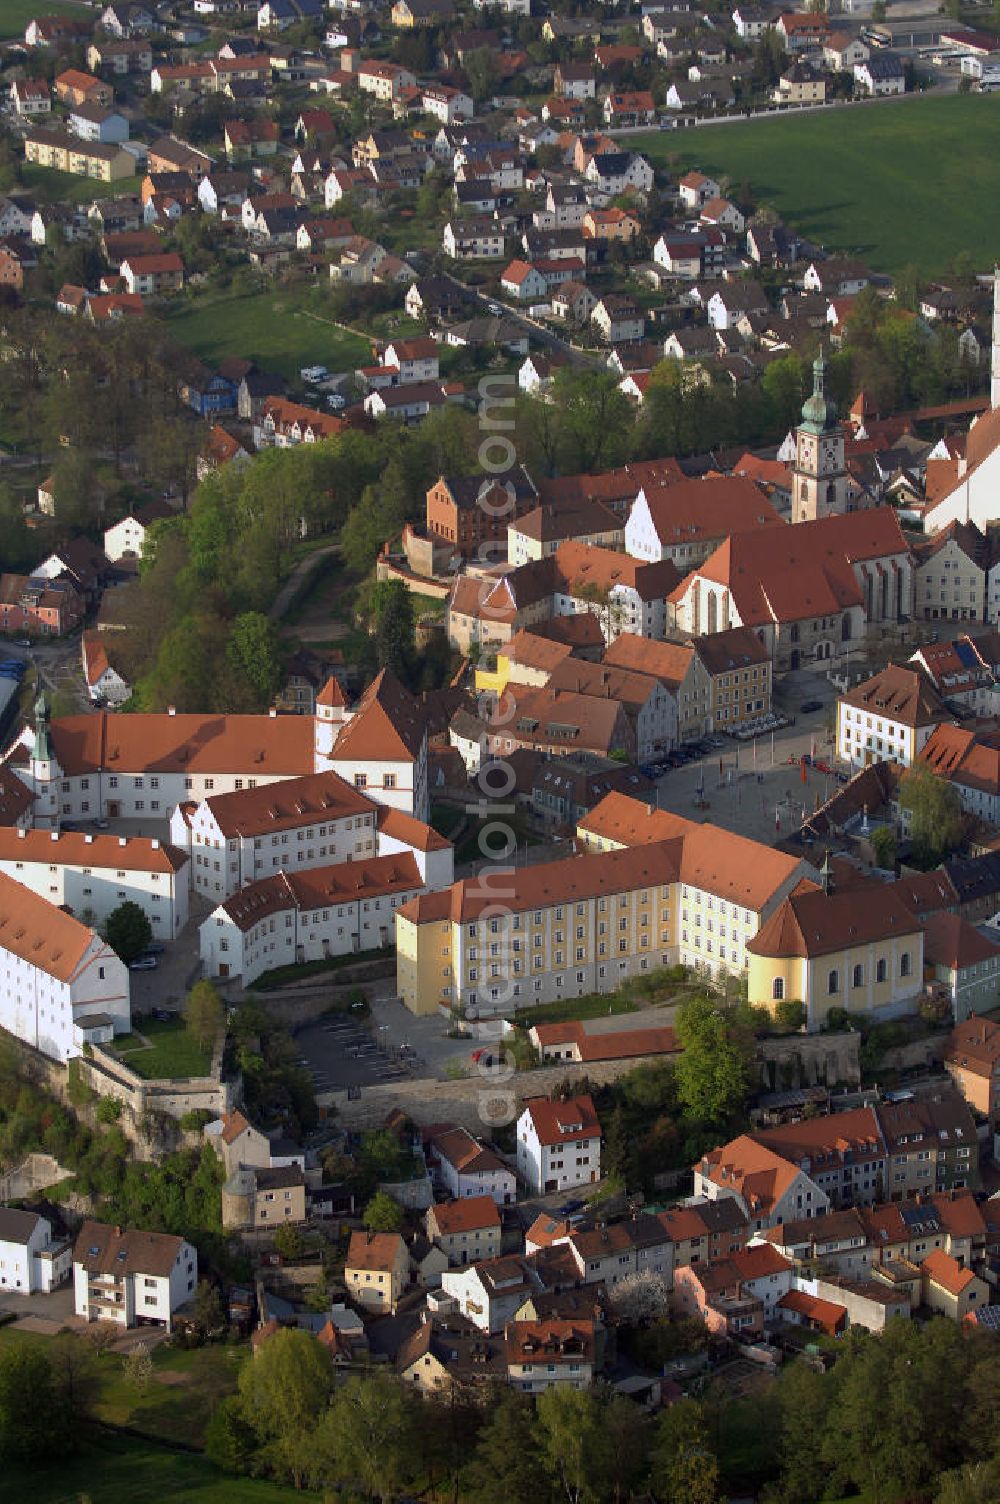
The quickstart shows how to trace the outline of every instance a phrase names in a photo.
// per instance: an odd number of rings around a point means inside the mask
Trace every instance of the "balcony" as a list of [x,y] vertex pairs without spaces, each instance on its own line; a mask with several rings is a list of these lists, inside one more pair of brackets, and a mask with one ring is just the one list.
[[91,1286],[87,1292],[90,1306],[110,1307],[116,1309],[123,1309],[125,1302],[123,1293],[109,1291],[100,1287]]

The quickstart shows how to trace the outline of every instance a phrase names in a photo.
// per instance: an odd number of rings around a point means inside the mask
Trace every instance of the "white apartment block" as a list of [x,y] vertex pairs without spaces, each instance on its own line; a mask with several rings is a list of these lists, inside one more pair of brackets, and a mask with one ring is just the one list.
[[35,796],[34,824],[57,828],[61,820],[169,818],[180,803],[197,804],[209,796],[242,791],[331,769],[379,803],[425,820],[429,809],[426,720],[421,706],[395,679],[383,672],[367,689],[355,709],[348,709],[334,680],[319,692],[316,716],[236,715],[155,713],[124,716],[104,713],[59,718],[52,726],[44,700],[36,706],[34,727],[25,727],[6,760]]
[[331,771],[284,781],[280,784],[210,796],[195,805],[179,805],[171,819],[171,839],[181,850],[189,850],[191,887],[217,903],[250,884],[282,872],[292,872],[375,856],[378,806]]
[[400,65],[389,62],[380,62],[372,61],[362,65],[357,74],[358,88],[361,93],[370,93],[379,102],[388,103],[398,96],[402,89],[416,86],[416,76]]
[[198,1261],[196,1249],[183,1238],[167,1234],[128,1230],[89,1220],[81,1226],[73,1250],[74,1312],[86,1322],[109,1321],[123,1327],[155,1326],[170,1331],[175,1312],[193,1299],[197,1287]]
[[527,1101],[517,1123],[516,1158],[518,1173],[532,1194],[542,1194],[594,1183],[600,1179],[601,1128],[589,1095],[562,1101],[537,1098]]
[[48,1219],[32,1211],[0,1206],[0,1296],[11,1292],[48,1294],[69,1276],[72,1265],[72,1242],[67,1239],[54,1239],[52,1226]]
[[853,767],[892,759],[907,768],[914,762],[938,725],[952,719],[934,688],[919,669],[890,663],[884,670],[839,697],[837,709],[837,758]]
[[99,934],[10,877],[0,874],[0,1027],[51,1058],[64,1063],[82,1052],[84,1044],[105,1042],[131,1028],[128,970]]
[[248,987],[259,975],[274,968],[386,948],[394,942],[396,910],[424,889],[413,855],[375,858],[279,875],[250,884],[218,906],[200,928],[200,954],[205,974],[223,979],[239,978]]
[[122,902],[136,902],[150,921],[155,939],[166,941],[174,939],[188,919],[188,860],[182,851],[154,839],[83,833],[18,829],[0,826],[0,871],[56,907],[66,906],[82,922],[99,927]]

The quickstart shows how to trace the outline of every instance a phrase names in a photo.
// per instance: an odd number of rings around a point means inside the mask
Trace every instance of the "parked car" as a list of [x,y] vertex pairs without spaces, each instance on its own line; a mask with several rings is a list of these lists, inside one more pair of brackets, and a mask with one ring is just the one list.
[[302,381],[309,384],[316,384],[326,379],[329,375],[328,369],[322,365],[315,365],[301,369],[299,374]]
[[154,1021],[163,1022],[171,1022],[175,1015],[168,1010],[160,1007],[154,1007],[151,1011],[151,1016]]
[[129,971],[144,971],[157,969],[158,965],[158,961],[154,956],[146,955],[140,955],[129,963]]
[[93,823],[95,828],[99,831],[107,831],[110,827],[110,823],[107,818],[101,817],[102,818],[95,819]]
[[820,711],[824,708],[824,703],[820,700],[812,699],[802,703],[799,708],[801,713],[805,714],[809,714]]
[[162,942],[152,941],[144,948],[143,955],[152,956],[157,956],[162,955],[165,951],[165,946]]

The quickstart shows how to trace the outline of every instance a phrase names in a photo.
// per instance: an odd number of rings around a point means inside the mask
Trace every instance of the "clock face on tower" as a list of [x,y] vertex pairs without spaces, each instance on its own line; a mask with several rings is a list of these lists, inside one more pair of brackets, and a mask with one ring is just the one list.
[[828,442],[823,449],[823,458],[824,468],[829,470],[838,468],[839,458],[837,446]]

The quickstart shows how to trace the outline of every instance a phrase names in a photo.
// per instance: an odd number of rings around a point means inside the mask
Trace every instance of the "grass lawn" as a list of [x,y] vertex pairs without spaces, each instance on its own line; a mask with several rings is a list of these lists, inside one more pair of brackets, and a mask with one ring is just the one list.
[[[153,1378],[143,1394],[125,1379],[121,1354],[106,1351],[95,1363],[99,1383],[93,1404],[96,1420],[113,1427],[126,1426],[153,1441],[194,1446],[202,1445],[206,1423],[218,1402],[236,1390],[239,1370],[250,1353],[249,1344],[220,1343],[194,1349],[175,1349],[163,1343],[152,1349]],[[50,1337],[8,1326],[0,1329],[0,1346],[49,1346]],[[84,1341],[76,1334],[67,1340]]]
[[266,369],[293,380],[306,365],[325,364],[331,372],[351,371],[370,360],[370,343],[323,320],[329,317],[321,303],[319,287],[269,289],[249,295],[230,292],[199,294],[172,302],[163,313],[171,336],[207,361],[217,361],[228,354],[255,360]]
[[199,1454],[176,1452],[160,1445],[125,1436],[108,1435],[75,1456],[48,1466],[19,1467],[5,1464],[3,1494],[12,1501],[32,1500],[32,1504],[75,1504],[85,1495],[94,1504],[294,1504],[319,1499],[319,1495],[246,1478],[228,1478]]
[[649,133],[628,138],[628,145],[662,164],[675,158],[681,171],[691,167],[728,176],[734,186],[748,179],[757,202],[770,205],[798,230],[833,250],[862,256],[874,269],[892,272],[912,262],[926,274],[942,274],[958,251],[970,248],[986,264],[987,248],[1000,241],[1000,204],[997,163],[1000,158],[1000,99],[992,95],[918,97],[821,113],[702,128],[691,132]]
[[[375,949],[275,968],[262,974],[252,985],[252,990],[267,991],[318,975],[336,971],[345,967],[386,958],[392,954],[391,949]],[[345,1001],[340,1011],[349,1011],[353,1006]],[[353,1009],[357,1012],[367,1012],[367,1004],[364,1009]]]
[[55,0],[40,6],[37,0],[0,0],[0,38],[7,39],[23,35],[29,21],[41,15],[53,15],[96,18],[90,8],[73,0]]
[[145,1047],[142,1039],[135,1033],[117,1037],[114,1043],[114,1051],[130,1069],[145,1079],[170,1078],[207,1075],[211,1062],[210,1053],[202,1049],[181,1019],[168,1022],[149,1021],[142,1024],[141,1032],[150,1043],[151,1048]]
[[[58,171],[22,162],[20,175],[22,184],[34,198],[48,202],[67,202],[88,204],[96,199],[112,196],[137,195],[141,189],[142,176],[133,176],[108,184],[96,179]],[[0,31],[2,22],[8,0],[0,0]],[[40,13],[36,4],[31,11],[31,15]]]
[[145,1393],[141,1394],[126,1379],[120,1357],[109,1352],[99,1359],[102,1378],[99,1401],[96,1406],[97,1418],[110,1425],[127,1426],[154,1440],[187,1445],[201,1445],[207,1420],[218,1403],[236,1390],[239,1368],[250,1352],[248,1345],[222,1343],[189,1350],[176,1350],[161,1344],[152,1353],[154,1376]]
[[515,1014],[515,1022],[528,1028],[537,1023],[546,1023],[588,1019],[597,1017],[631,1013],[637,1011],[635,1003],[629,999],[616,994],[606,995],[594,994],[579,998],[558,1000],[551,1003],[518,1010]]

